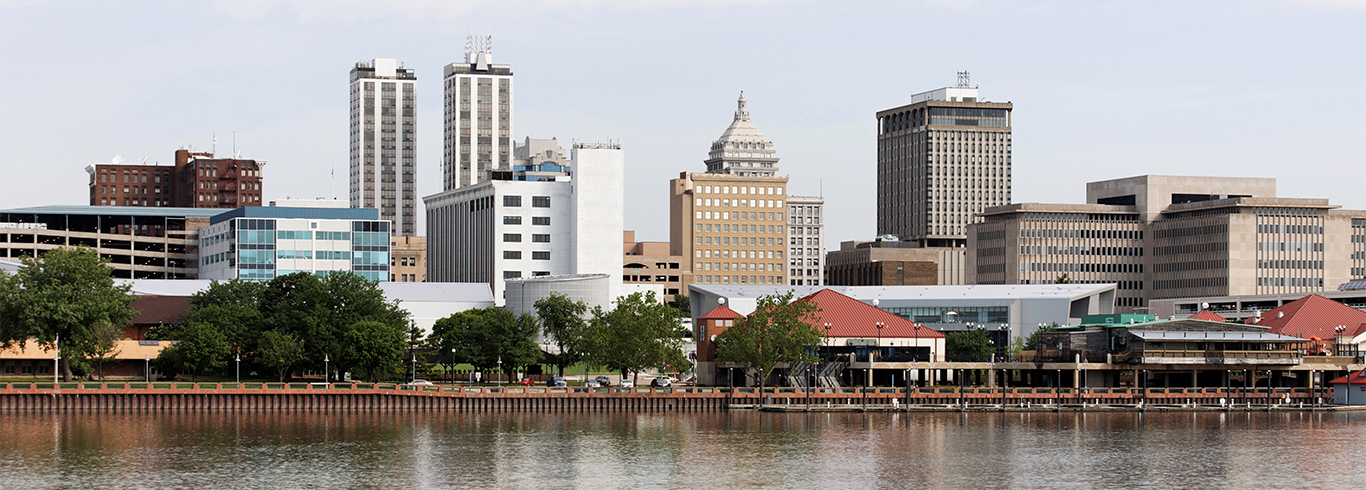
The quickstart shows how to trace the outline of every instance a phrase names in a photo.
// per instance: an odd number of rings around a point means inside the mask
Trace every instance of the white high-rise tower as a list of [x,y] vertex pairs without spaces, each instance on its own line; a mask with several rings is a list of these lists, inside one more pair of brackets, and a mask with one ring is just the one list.
[[416,77],[413,71],[399,66],[396,60],[379,58],[367,62],[358,62],[350,73],[350,207],[355,208],[378,208],[381,219],[393,222],[393,235],[415,235],[416,198],[415,167],[415,91]]
[[509,65],[492,65],[491,38],[471,38],[467,41],[465,62],[448,64],[444,69],[444,136],[443,191],[479,183],[488,179],[488,171],[496,169],[510,170],[513,155],[512,120],[513,74]]

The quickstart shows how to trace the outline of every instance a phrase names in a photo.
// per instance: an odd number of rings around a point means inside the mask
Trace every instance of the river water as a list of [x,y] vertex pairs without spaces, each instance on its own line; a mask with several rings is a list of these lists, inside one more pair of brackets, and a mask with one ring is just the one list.
[[1366,413],[869,413],[782,413],[628,414],[296,412],[292,413],[94,414],[0,414],[0,489],[39,488],[755,488],[1361,488],[1366,474],[1356,462],[1366,444]]

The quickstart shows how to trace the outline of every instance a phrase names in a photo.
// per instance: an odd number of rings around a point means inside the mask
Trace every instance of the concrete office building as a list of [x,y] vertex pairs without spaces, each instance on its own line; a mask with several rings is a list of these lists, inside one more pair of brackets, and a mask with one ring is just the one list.
[[266,161],[235,158],[216,158],[213,154],[182,149],[175,151],[175,165],[122,164],[117,156],[114,163],[89,165],[86,169],[89,175],[90,206],[214,208],[235,208],[243,206],[260,206],[262,193],[262,171]]
[[670,244],[666,242],[637,242],[634,231],[623,231],[623,253],[622,280],[625,285],[656,285],[662,287],[662,301],[671,303],[681,291],[683,277],[688,271],[681,267],[685,262],[684,257],[670,254]]
[[826,284],[846,286],[903,285],[958,285],[965,284],[966,249],[960,248],[937,247],[933,248],[920,247],[917,243],[888,240],[840,242],[840,250],[826,253]]
[[350,206],[354,208],[377,208],[381,218],[394,223],[394,236],[410,236],[416,234],[416,117],[415,110],[416,76],[413,70],[402,68],[395,59],[376,58],[368,62],[357,62],[350,73]]
[[976,284],[1051,284],[1065,273],[1072,282],[1118,284],[1118,305],[1124,311],[1145,311],[1151,300],[1166,298],[1286,294],[1307,294],[1348,281],[1366,271],[1366,211],[1341,210],[1324,199],[1277,198],[1274,179],[1207,177],[1141,176],[1087,184],[1087,204],[1016,204],[991,208],[982,213],[985,222],[969,227],[968,273]]
[[339,271],[349,271],[373,281],[389,281],[391,222],[379,219],[378,210],[349,208],[340,201],[296,201],[274,201],[270,207],[243,207],[211,217],[209,226],[199,229],[199,278],[215,280],[266,280],[296,272],[323,274]]
[[787,242],[789,246],[788,283],[794,285],[819,286],[824,284],[825,254],[823,228],[823,209],[824,201],[822,197],[800,196],[788,196],[787,206],[788,212]]
[[426,245],[427,241],[425,237],[415,236],[394,236],[391,241],[390,280],[397,282],[426,282],[426,258],[427,252]]
[[425,198],[428,233],[427,277],[429,281],[464,282],[482,282],[490,284],[499,303],[503,304],[506,281],[514,278],[579,274],[609,274],[613,298],[621,290],[619,240],[622,235],[624,204],[624,157],[620,148],[608,145],[580,145],[573,147],[570,157],[571,177],[568,169],[556,176],[544,176],[545,166],[528,172],[491,172],[493,180],[449,190]]
[[987,208],[1011,203],[1011,103],[988,102],[981,99],[976,87],[970,86],[967,72],[960,72],[958,85],[912,95],[910,104],[878,112],[877,231],[878,235],[893,235],[926,247],[961,247],[967,242],[966,226],[981,220],[976,215]]
[[[821,271],[823,232],[823,199],[816,197],[798,197],[785,195],[788,177],[774,175],[778,172],[776,148],[751,122],[745,98],[741,95],[732,123],[712,145],[706,162],[708,173],[682,173],[670,182],[670,255],[683,257],[681,289],[693,284],[790,284],[823,283]],[[801,257],[791,255],[798,247],[799,237]]]
[[444,69],[443,190],[450,190],[479,183],[489,179],[488,171],[510,169],[513,152],[513,74],[509,65],[496,65],[492,63],[491,38],[479,40],[472,38],[467,43],[464,63],[450,63]]

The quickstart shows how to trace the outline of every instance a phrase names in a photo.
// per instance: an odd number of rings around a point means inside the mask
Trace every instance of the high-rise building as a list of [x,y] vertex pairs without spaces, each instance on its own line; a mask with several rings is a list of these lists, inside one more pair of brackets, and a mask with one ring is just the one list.
[[510,169],[513,150],[512,130],[513,74],[509,65],[496,65],[492,63],[491,40],[477,43],[472,40],[467,46],[464,63],[451,63],[444,68],[444,126],[443,191],[476,184],[489,179],[488,171]]
[[967,242],[966,226],[981,220],[974,216],[987,208],[1011,203],[1011,103],[983,102],[977,88],[970,85],[967,72],[960,72],[958,85],[913,95],[910,104],[878,112],[877,229],[878,235],[894,235],[903,241],[913,241],[925,247],[959,247]]
[[89,175],[90,205],[98,206],[217,208],[232,208],[261,205],[263,161],[237,158],[217,158],[211,153],[176,150],[174,166],[114,163],[89,165],[86,169]]
[[670,223],[670,255],[683,258],[681,290],[686,291],[689,284],[790,284],[823,284],[821,267],[822,255],[823,224],[821,219],[823,199],[786,196],[788,177],[776,175],[778,158],[775,146],[753,125],[742,93],[731,126],[712,144],[706,164],[708,173],[681,173],[678,179],[671,180]]
[[[499,304],[504,304],[507,281],[516,278],[573,274],[609,274],[609,288],[613,298],[622,288],[620,242],[624,219],[624,156],[619,147],[608,145],[577,145],[571,151],[568,165],[557,175],[547,175],[552,162],[529,163],[524,171],[490,172],[490,180],[424,197],[427,211],[427,281],[489,283]],[[547,140],[529,140],[526,149],[542,147]],[[557,146],[549,150],[552,155],[563,153]]]
[[368,62],[357,62],[350,73],[350,206],[354,208],[377,208],[381,218],[394,223],[394,236],[410,236],[416,233],[416,173],[415,169],[416,141],[415,88],[417,79],[413,70],[403,68],[393,59],[376,58]]
[[1051,204],[1021,203],[984,210],[985,222],[969,226],[967,273],[971,284],[1051,284],[1064,276],[1071,283],[1117,283],[1116,304],[1123,311],[1145,311],[1151,300],[1203,296],[1302,294],[1318,292],[1366,275],[1366,211],[1341,210],[1324,199],[1277,198],[1274,179],[1148,175],[1087,184],[1087,204]]

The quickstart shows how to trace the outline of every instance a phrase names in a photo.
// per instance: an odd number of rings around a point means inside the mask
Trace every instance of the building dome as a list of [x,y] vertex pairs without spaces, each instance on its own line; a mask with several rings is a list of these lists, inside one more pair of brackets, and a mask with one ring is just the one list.
[[777,170],[776,164],[779,158],[773,143],[767,139],[752,122],[746,104],[746,100],[742,91],[738,101],[738,107],[731,124],[719,138],[712,143],[707,161],[708,173],[724,173],[754,176],[773,176]]

